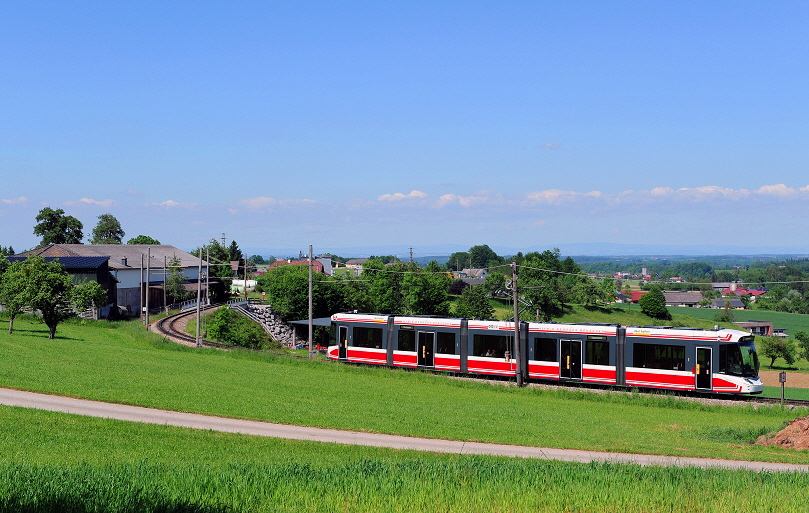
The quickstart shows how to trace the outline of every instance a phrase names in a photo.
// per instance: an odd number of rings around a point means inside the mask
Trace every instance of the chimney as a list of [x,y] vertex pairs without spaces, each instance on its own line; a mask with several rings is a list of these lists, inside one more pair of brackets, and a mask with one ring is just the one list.
[[121,263],[123,266],[127,266],[127,259],[128,258],[124,257],[122,258],[121,259]]

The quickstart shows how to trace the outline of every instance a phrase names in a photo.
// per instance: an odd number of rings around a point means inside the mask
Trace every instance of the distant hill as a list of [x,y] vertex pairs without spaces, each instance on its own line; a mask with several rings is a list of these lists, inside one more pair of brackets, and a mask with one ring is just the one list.
[[[534,251],[539,252],[558,247],[563,256],[614,257],[674,257],[719,256],[723,255],[752,257],[759,256],[787,258],[809,258],[809,249],[800,247],[770,247],[711,245],[687,245],[631,244],[607,243],[569,243],[559,244],[535,245],[519,248],[488,244],[499,256],[510,256],[519,252],[526,253]],[[330,253],[349,258],[367,257],[373,255],[394,255],[404,262],[410,259],[410,245],[380,245],[376,246],[333,247],[315,247],[315,254]],[[440,263],[446,262],[451,253],[468,250],[472,245],[443,244],[439,245],[413,246],[414,259],[421,264],[434,259]],[[271,255],[280,258],[297,257],[300,252],[308,252],[308,246],[299,248],[242,248],[243,252],[248,255],[257,254],[267,257]],[[483,240],[474,244],[487,244],[487,241]]]

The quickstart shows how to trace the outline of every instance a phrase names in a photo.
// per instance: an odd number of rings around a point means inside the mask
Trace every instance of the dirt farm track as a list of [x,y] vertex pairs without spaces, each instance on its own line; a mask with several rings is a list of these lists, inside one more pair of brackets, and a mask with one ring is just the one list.
[[[786,387],[793,388],[809,388],[809,373],[787,371],[787,376]],[[780,387],[779,378],[779,373],[782,371],[772,370],[760,370],[759,375],[764,385],[767,386]]]

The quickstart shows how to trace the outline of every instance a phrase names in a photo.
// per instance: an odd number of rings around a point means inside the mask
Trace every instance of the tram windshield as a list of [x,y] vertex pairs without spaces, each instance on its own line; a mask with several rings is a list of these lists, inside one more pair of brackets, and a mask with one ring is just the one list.
[[743,337],[738,344],[727,344],[727,372],[730,374],[745,377],[757,377],[759,370],[759,362],[755,346],[753,341],[753,337]]

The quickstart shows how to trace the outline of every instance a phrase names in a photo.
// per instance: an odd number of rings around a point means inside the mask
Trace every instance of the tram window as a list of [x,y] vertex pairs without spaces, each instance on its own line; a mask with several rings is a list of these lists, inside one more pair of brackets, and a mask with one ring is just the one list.
[[534,359],[538,361],[556,362],[557,360],[556,352],[557,348],[557,343],[556,339],[538,337],[534,339]]
[[353,344],[355,347],[376,348],[382,348],[383,334],[383,328],[376,328],[354,327],[353,330]]
[[456,354],[456,334],[452,332],[437,332],[437,343],[438,353],[445,354]]
[[635,343],[633,349],[633,367],[648,368],[685,371],[685,347],[672,345],[652,344]]
[[504,358],[506,351],[510,351],[512,337],[492,335],[481,335],[475,334],[473,341],[473,356]]
[[587,340],[586,343],[585,360],[585,364],[600,365],[609,365],[609,342],[605,341]]
[[742,355],[737,344],[719,344],[719,372],[739,376],[743,375],[743,366]]
[[398,334],[398,347],[397,345],[399,351],[416,351],[416,336],[415,331],[412,330],[408,331],[399,329]]

